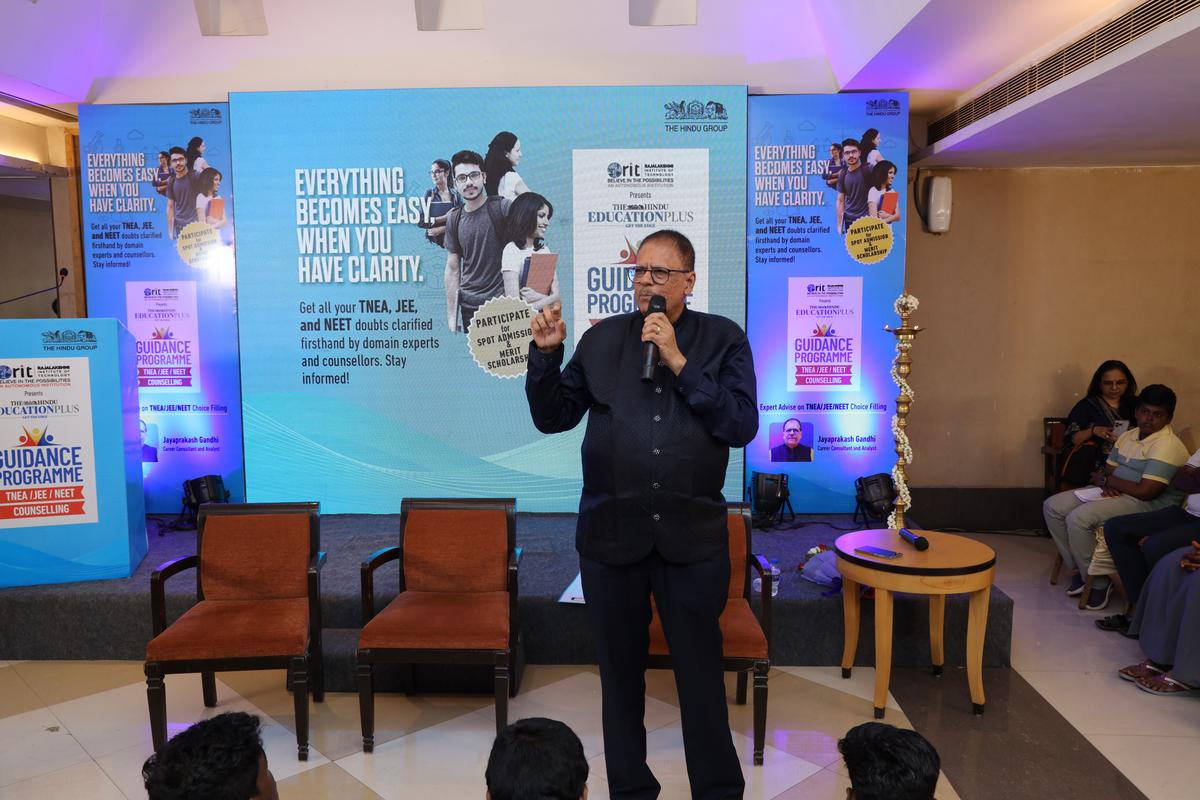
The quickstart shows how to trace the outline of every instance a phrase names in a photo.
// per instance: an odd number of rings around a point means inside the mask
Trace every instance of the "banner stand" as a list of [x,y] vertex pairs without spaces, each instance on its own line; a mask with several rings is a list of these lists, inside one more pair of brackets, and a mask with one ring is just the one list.
[[0,472],[0,587],[83,581],[129,577],[147,553],[134,338],[114,319],[46,320],[0,320]]

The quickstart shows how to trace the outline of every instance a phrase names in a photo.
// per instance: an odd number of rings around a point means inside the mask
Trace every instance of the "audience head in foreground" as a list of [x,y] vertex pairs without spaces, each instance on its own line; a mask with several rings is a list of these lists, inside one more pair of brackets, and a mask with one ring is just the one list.
[[570,728],[561,722],[544,718],[526,718],[511,724],[497,736],[490,754],[485,775],[487,790],[486,797],[490,800],[586,800],[589,767],[580,740]]
[[279,796],[274,778],[268,767],[262,746],[259,718],[244,712],[229,712],[198,722],[168,741],[161,751],[147,759],[143,767],[143,781],[150,800],[277,800]]
[[847,793],[848,800],[932,800],[940,771],[940,759],[935,749],[926,739],[916,732],[877,722],[869,722],[850,729],[838,745],[851,779],[851,788]]

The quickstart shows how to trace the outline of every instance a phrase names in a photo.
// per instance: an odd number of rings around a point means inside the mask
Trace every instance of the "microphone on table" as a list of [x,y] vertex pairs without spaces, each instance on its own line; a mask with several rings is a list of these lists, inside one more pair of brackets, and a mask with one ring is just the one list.
[[[652,341],[645,341],[643,345],[643,356],[641,372],[641,380],[647,382],[653,380],[653,376],[659,357],[659,349],[656,343]],[[650,298],[647,315],[655,313],[666,313],[666,300],[660,295],[654,295]]]
[[900,537],[919,551],[926,551],[929,547],[929,541],[924,537],[915,534],[907,528],[900,528],[898,532]]

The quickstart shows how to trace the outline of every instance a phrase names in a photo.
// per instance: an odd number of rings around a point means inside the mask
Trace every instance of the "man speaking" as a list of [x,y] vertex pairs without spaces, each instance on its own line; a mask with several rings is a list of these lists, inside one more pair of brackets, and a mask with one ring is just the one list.
[[[726,601],[730,579],[726,509],[722,493],[730,447],[744,447],[758,432],[756,385],[751,351],[745,333],[729,319],[686,309],[685,301],[695,285],[695,251],[688,238],[677,232],[663,229],[644,238],[631,271],[639,312],[604,319],[583,334],[567,367],[561,369],[567,332],[559,306],[545,308],[533,321],[526,391],[534,424],[545,434],[570,430],[590,411],[583,446],[583,487],[576,532],[582,579],[602,680],[604,741],[608,781],[612,798],[656,799],[661,787],[646,764],[645,681],[652,593],[675,665],[687,767],[693,798],[711,800],[742,797],[744,782],[729,730],[722,665],[722,641],[718,620]],[[665,311],[651,311],[651,300],[665,301]],[[649,354],[648,376],[642,373]],[[643,351],[652,345],[658,355]]]

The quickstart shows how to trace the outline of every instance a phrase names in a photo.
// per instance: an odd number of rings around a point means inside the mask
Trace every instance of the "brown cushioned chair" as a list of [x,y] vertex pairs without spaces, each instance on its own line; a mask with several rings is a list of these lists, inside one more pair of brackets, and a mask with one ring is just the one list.
[[[769,563],[761,556],[751,553],[751,513],[747,504],[729,504],[727,514],[731,573],[727,603],[719,621],[723,640],[724,670],[737,672],[736,703],[743,705],[747,702],[748,671],[754,670],[754,765],[763,764],[767,704],[767,686],[769,667],[769,647],[772,580]],[[650,629],[649,666],[653,668],[672,668],[672,662],[661,621],[653,602]],[[751,568],[762,578],[761,617],[756,617],[749,602],[751,591]]]
[[[308,689],[316,702],[324,698],[322,659],[319,572],[326,554],[319,551],[319,507],[317,503],[282,503],[278,504],[207,504],[200,507],[197,523],[197,554],[162,564],[151,576],[153,638],[147,645],[145,669],[153,743],[156,753],[165,744],[167,727],[164,674],[201,672],[204,706],[215,707],[217,700],[214,672],[281,667],[287,669],[294,697],[299,760],[308,760]],[[195,568],[197,603],[168,627],[166,620],[164,586],[167,579],[188,568]]]
[[[507,725],[507,697],[516,695],[518,683],[515,668],[518,634],[518,575],[515,548],[515,500],[511,498],[452,499],[406,499],[401,502],[400,546],[384,548],[372,554],[361,566],[363,623],[357,655],[357,674],[364,753],[374,751],[374,665],[378,663],[480,663],[493,665],[497,733]],[[373,573],[379,566],[399,559],[400,594],[381,611],[375,614]]]

